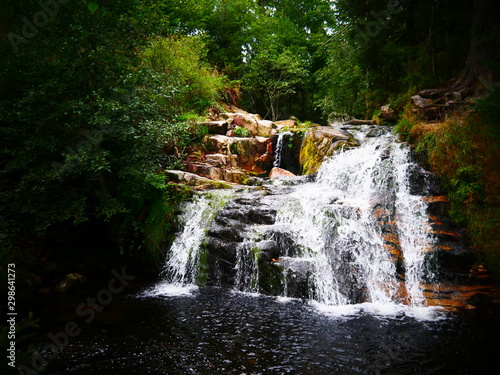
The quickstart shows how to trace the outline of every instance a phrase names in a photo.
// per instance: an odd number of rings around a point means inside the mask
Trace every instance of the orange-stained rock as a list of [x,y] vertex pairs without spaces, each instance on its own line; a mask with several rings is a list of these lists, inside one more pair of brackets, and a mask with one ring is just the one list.
[[271,170],[271,171],[269,175],[270,178],[283,177],[295,177],[296,175],[289,171],[281,168],[275,167]]

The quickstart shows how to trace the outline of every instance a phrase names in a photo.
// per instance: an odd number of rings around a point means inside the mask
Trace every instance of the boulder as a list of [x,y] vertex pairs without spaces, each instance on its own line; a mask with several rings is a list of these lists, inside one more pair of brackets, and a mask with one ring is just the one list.
[[268,120],[261,120],[257,122],[257,135],[263,137],[270,137],[272,134],[273,126],[273,122]]
[[236,168],[232,168],[232,169],[225,170],[224,176],[224,180],[230,182],[241,184],[243,184],[247,178],[248,177],[246,173],[241,170]]
[[231,186],[219,181],[214,181],[208,178],[200,176],[196,174],[188,172],[176,170],[168,170],[164,172],[170,179],[171,181],[183,183],[189,186],[197,187],[202,188],[227,188]]
[[302,170],[302,174],[309,174],[317,172],[323,161],[334,153],[334,151],[343,146],[358,146],[360,143],[347,133],[329,126],[317,126],[308,131],[304,138],[300,154],[300,162]]
[[254,136],[258,135],[258,123],[259,119],[256,116],[247,114],[238,113],[232,120],[232,124],[237,127],[238,126],[248,130],[251,135]]
[[208,133],[211,134],[218,134],[225,135],[228,130],[228,124],[227,120],[223,120],[219,121],[212,121],[200,124],[203,126],[203,125],[207,127],[208,129]]
[[296,122],[295,121],[290,119],[291,120],[283,120],[277,121],[274,123],[278,131],[282,131],[288,129],[294,128],[296,126]]
[[345,122],[344,125],[375,125],[375,121],[373,120],[368,120],[352,119],[352,120]]
[[385,121],[389,122],[393,122],[397,120],[397,115],[395,111],[389,106],[391,105],[385,105],[381,107],[380,114],[380,118]]
[[285,177],[296,177],[296,175],[289,171],[278,167],[274,167],[271,171],[269,175],[270,178]]
[[411,97],[411,102],[412,100],[413,105],[419,108],[424,108],[428,107],[432,105],[432,100],[425,98],[424,98],[419,95],[414,95],[416,96]]
[[258,136],[254,138],[236,137],[229,137],[221,135],[207,135],[203,141],[207,150],[214,153],[230,156],[232,157],[230,166],[248,170],[249,171],[255,171],[256,167],[261,170],[269,170],[272,163],[272,158],[262,157],[268,152],[268,144],[272,141],[268,138]]

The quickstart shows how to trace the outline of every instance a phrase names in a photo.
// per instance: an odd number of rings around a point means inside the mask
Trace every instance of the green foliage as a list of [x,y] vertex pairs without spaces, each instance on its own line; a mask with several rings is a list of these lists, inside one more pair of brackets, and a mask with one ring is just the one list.
[[353,49],[343,41],[329,43],[329,57],[324,67],[316,73],[316,81],[320,89],[320,94],[316,104],[323,112],[328,117],[363,117],[367,109],[365,104],[366,76],[363,74],[362,67],[352,59]]
[[235,134],[239,137],[249,137],[250,133],[251,132],[247,129],[240,126],[237,126],[234,130]]
[[405,141],[409,141],[410,139],[411,129],[413,128],[414,124],[411,120],[406,117],[402,117],[397,123],[395,127],[395,132],[399,134]]
[[[0,224],[6,245],[19,246],[19,239],[43,234],[53,226],[61,224],[77,226],[85,222],[106,221],[124,232],[131,230],[136,221],[149,228],[136,232],[151,237],[152,243],[158,243],[161,230],[153,229],[155,220],[143,215],[146,211],[157,217],[154,213],[169,210],[166,181],[160,172],[164,169],[181,167],[189,143],[203,136],[203,130],[194,124],[193,117],[215,103],[220,89],[228,83],[204,62],[206,47],[201,37],[157,37],[153,35],[172,35],[164,14],[173,11],[173,4],[163,2],[120,0],[95,3],[72,2],[62,6],[43,30],[13,53],[9,40],[5,38],[0,43],[0,103],[1,141]],[[40,9],[35,5],[23,2],[9,5],[7,13],[31,14]],[[8,25],[16,32],[23,32],[13,23]]]
[[215,103],[222,85],[222,81],[214,70],[204,60],[206,52],[205,43],[201,37],[189,36],[174,36],[166,38],[158,38],[152,41],[150,47],[145,50],[144,55],[145,64],[160,74],[158,78],[162,83],[160,100],[165,108],[177,116],[185,112],[193,111],[200,111]]
[[485,118],[474,114],[470,114],[466,117],[461,119],[453,118],[437,125],[420,124],[407,119],[402,120],[398,125],[399,131],[408,136],[416,143],[416,151],[423,154],[432,171],[436,173],[440,179],[441,184],[448,196],[451,204],[450,215],[454,220],[468,229],[467,236],[470,243],[483,261],[487,262],[496,273],[500,276],[500,255],[497,250],[500,243],[500,168],[498,162],[500,155],[500,146],[497,138],[493,136]]

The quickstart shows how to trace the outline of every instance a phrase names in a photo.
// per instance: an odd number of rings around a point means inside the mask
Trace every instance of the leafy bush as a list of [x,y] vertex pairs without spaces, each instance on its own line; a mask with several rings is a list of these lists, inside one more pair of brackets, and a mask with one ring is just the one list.
[[145,64],[159,74],[159,78],[162,83],[161,90],[162,95],[157,98],[163,100],[163,105],[176,115],[191,111],[200,111],[215,103],[225,82],[205,61],[206,47],[202,38],[194,36],[173,36],[166,38],[158,38],[152,41],[149,47],[145,49],[143,56]]
[[250,135],[250,131],[247,129],[240,126],[237,126],[234,130],[235,134],[239,137],[248,137]]

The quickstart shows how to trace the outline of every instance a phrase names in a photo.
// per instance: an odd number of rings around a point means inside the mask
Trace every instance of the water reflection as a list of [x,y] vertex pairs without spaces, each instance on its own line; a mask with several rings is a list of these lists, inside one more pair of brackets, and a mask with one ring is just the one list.
[[108,308],[118,310],[126,319],[98,319],[81,335],[73,339],[70,344],[49,366],[47,373],[98,374],[348,374],[472,374],[489,369],[494,360],[494,346],[488,343],[500,333],[498,320],[492,317],[456,316],[443,320],[421,322],[413,318],[401,315],[393,318],[384,318],[361,312],[344,318],[333,318],[320,313],[308,304],[298,300],[281,301],[273,297],[253,296],[216,288],[200,288],[190,296],[164,297],[129,297],[114,301]]

